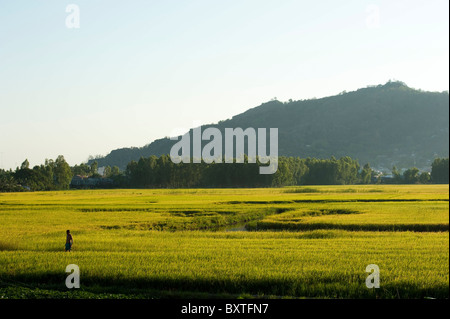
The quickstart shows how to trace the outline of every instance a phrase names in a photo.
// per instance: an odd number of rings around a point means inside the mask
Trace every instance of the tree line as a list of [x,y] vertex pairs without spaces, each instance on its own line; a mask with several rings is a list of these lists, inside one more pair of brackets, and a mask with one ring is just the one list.
[[[36,191],[41,191],[64,190],[69,189],[73,176],[80,175],[86,178],[124,178],[123,174],[117,167],[105,169],[102,175],[98,173],[98,166],[97,162],[90,165],[84,164],[85,163],[71,167],[66,161],[63,155],[59,155],[56,160],[46,159],[44,164],[35,166],[31,168],[28,160],[26,160],[14,171],[11,170],[7,171],[0,169],[0,192]],[[118,186],[124,183],[117,183]]]
[[282,187],[280,186],[323,184],[327,185],[352,184],[367,181],[366,176],[371,174],[364,170],[360,172],[358,162],[348,157],[344,157],[338,160],[334,158],[328,160],[310,159],[304,159],[289,157],[278,157],[278,171],[274,174],[259,174],[259,168],[262,164],[258,161],[254,163],[248,163],[246,156],[243,163],[214,163],[208,164],[204,163],[190,164],[181,163],[177,164],[172,163],[169,156],[164,155],[159,157],[153,156],[146,158],[142,157],[139,161],[133,161],[128,164],[126,174],[129,178],[128,182],[130,187],[168,188],[213,187],[219,188],[224,187]]
[[56,160],[46,160],[45,164],[36,166],[30,169],[28,160],[26,160],[14,171],[8,171],[0,170],[0,191],[22,191],[26,190],[39,191],[43,191],[68,189],[73,176],[72,173],[71,168],[62,155],[59,155]]
[[14,171],[0,170],[0,192],[25,191],[44,191],[69,189],[73,177],[79,175],[85,178],[110,178],[113,182],[113,187],[120,188],[179,188],[214,187],[218,188],[227,187],[276,187],[300,185],[343,185],[381,183],[406,184],[449,183],[449,159],[435,158],[431,168],[431,174],[426,172],[420,173],[416,167],[405,170],[402,175],[394,166],[392,170],[392,177],[388,178],[375,172],[368,163],[361,167],[357,160],[347,157],[325,159],[289,157],[278,157],[278,171],[271,175],[263,175],[258,173],[261,162],[251,163],[245,158],[244,163],[203,163],[190,164],[184,163],[174,164],[168,155],[143,157],[136,161],[131,161],[124,172],[117,167],[105,167],[101,175],[98,171],[98,163],[82,164],[70,167],[62,155],[55,160],[46,160],[44,164],[30,168],[27,159]]
[[225,163],[174,164],[167,155],[158,157],[154,156],[146,157],[141,157],[139,161],[133,161],[128,164],[125,174],[127,178],[128,187],[153,188],[230,187],[276,187],[300,185],[339,185],[384,183],[401,184],[411,184],[448,183],[448,159],[437,159],[433,162],[431,174],[427,172],[421,172],[415,167],[405,170],[402,175],[394,166],[392,172],[393,178],[386,178],[372,169],[368,163],[361,167],[357,160],[347,157],[324,159],[309,158],[303,159],[296,157],[278,157],[278,171],[272,175],[259,175],[259,167],[262,163],[248,163],[246,159],[243,163],[236,163],[232,165]]

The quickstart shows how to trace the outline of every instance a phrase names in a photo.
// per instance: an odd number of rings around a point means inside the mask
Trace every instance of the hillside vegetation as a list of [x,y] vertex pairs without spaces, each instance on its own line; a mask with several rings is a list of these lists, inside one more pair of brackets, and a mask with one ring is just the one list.
[[[206,125],[202,128],[213,126],[219,128],[224,136],[224,128],[279,128],[279,156],[327,158],[348,156],[357,160],[361,163],[370,163],[374,168],[382,169],[418,167],[420,169],[430,166],[434,157],[449,157],[449,93],[426,92],[410,88],[402,82],[389,82],[385,84],[361,89],[356,91],[319,99],[286,102],[270,101],[227,120],[211,125]],[[128,163],[141,157],[158,156],[169,153],[174,141],[163,137],[143,147],[125,148],[114,150],[104,158],[96,158],[99,166],[117,166],[124,170]]]

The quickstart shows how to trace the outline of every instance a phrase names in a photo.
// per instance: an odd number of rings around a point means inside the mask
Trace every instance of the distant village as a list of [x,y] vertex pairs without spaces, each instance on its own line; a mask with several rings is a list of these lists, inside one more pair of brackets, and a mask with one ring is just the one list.
[[105,188],[111,188],[114,186],[114,182],[112,179],[108,178],[99,177],[99,178],[77,175],[72,178],[70,185],[70,188],[77,189],[84,189]]
[[84,189],[105,188],[114,188],[114,180],[110,178],[102,177],[101,176],[104,172],[105,167],[100,167],[98,170],[100,177],[92,177],[79,175],[75,175],[72,179],[70,183],[70,188],[75,189]]

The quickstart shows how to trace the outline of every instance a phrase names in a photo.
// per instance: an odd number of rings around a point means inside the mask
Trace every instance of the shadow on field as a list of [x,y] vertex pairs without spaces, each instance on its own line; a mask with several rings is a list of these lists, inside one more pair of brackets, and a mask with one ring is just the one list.
[[294,200],[274,201],[236,201],[218,202],[215,204],[230,204],[234,205],[247,204],[263,205],[280,204],[307,203],[356,203],[360,202],[367,203],[375,202],[373,203],[406,202],[450,202],[446,199],[292,199]]
[[0,251],[12,251],[19,250],[18,245],[15,243],[0,242]]
[[247,226],[249,230],[254,231],[266,230],[271,231],[281,230],[290,231],[300,231],[323,230],[336,230],[359,231],[401,231],[424,232],[449,232],[449,224],[371,224],[345,224],[323,223],[311,223],[267,222],[261,221]]
[[[359,276],[349,275],[345,278],[321,274],[320,278],[308,279],[297,278],[283,279],[254,279],[250,278],[234,279],[166,278],[140,278],[128,279],[109,277],[99,277],[82,276],[80,289],[69,289],[65,287],[66,275],[62,269],[61,273],[45,273],[15,276],[0,276],[0,292],[4,293],[9,290],[11,295],[5,297],[18,299],[47,298],[76,298],[75,293],[79,293],[90,298],[113,298],[119,294],[121,298],[204,298],[206,294],[208,298],[213,298],[247,296],[261,298],[281,298],[285,297],[302,298],[346,298],[351,299],[380,298],[394,299],[403,298],[448,298],[448,287],[444,284],[433,287],[428,287],[410,282],[400,282],[393,284],[386,284],[380,289],[366,289],[364,275]],[[28,289],[27,293],[17,296],[13,295],[15,290]],[[42,294],[45,289],[46,293]]]

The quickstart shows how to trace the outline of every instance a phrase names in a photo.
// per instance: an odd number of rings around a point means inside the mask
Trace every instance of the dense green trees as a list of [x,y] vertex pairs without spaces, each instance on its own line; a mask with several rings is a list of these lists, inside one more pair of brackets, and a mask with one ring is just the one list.
[[277,187],[293,185],[320,184],[326,185],[341,184],[369,183],[372,173],[369,165],[365,166],[361,173],[358,162],[348,157],[344,157],[338,160],[334,158],[328,160],[310,159],[304,159],[289,157],[279,157],[278,170],[274,175],[265,175],[259,174],[260,163],[248,163],[247,159],[242,163],[236,163],[232,165],[225,163],[174,164],[166,154],[160,157],[152,156],[146,158],[142,157],[139,161],[130,162],[125,173],[129,178],[129,187]]
[[415,167],[405,170],[402,175],[395,166],[392,169],[392,179],[389,183],[398,184],[429,184],[427,183],[445,184],[449,183],[449,158],[437,158],[433,161],[431,169],[431,173],[425,172],[420,173],[419,169]]
[[343,157],[338,160],[332,156],[330,160],[316,159],[306,159],[305,164],[309,170],[305,177],[305,181],[299,184],[318,185],[331,185],[354,184],[360,182],[361,178],[358,172],[360,168],[359,162],[348,157]]
[[365,164],[361,172],[360,177],[360,182],[363,184],[368,184],[372,182],[373,171],[371,168],[369,163],[368,163],[366,164]]
[[[232,164],[224,163],[174,164],[168,155],[143,157],[136,161],[130,161],[125,172],[121,172],[117,166],[105,168],[101,177],[98,173],[98,166],[96,162],[90,165],[82,164],[70,167],[62,155],[55,160],[46,160],[44,165],[36,166],[31,169],[27,159],[14,171],[0,170],[0,192],[19,191],[29,190],[34,191],[68,189],[73,176],[80,175],[84,177],[110,178],[113,182],[114,187],[165,188],[224,187],[278,187],[296,185],[335,185],[366,184],[382,181],[376,178],[375,173],[367,163],[361,168],[357,160],[346,157],[325,159],[289,157],[278,157],[278,171],[271,175],[263,175],[259,173],[260,162],[249,164],[246,156],[244,163],[236,163]],[[433,162],[431,174],[427,172],[420,173],[418,169],[414,167],[407,170],[401,174],[394,166],[392,170],[393,178],[383,182],[408,184],[421,183],[448,183],[449,159],[437,159]]]
[[71,169],[72,169],[72,173],[75,177],[77,175],[84,176],[90,176],[91,172],[91,166],[84,163],[81,163],[83,164],[73,166]]
[[73,176],[72,173],[71,169],[68,163],[67,163],[62,155],[58,156],[54,164],[53,173],[54,171],[54,184],[57,189],[68,189]]
[[449,158],[442,159],[440,158],[436,158],[432,164],[432,168],[431,177],[433,183],[440,183],[445,184],[449,183]]
[[431,177],[430,173],[426,172],[422,172],[419,176],[419,181],[417,181],[421,184],[427,184],[431,183]]
[[419,182],[419,169],[415,167],[408,169],[403,173],[403,179],[404,183],[409,184],[415,184]]
[[24,190],[17,182],[14,177],[14,175],[12,171],[7,171],[0,169],[0,192],[16,192]]
[[[225,163],[174,164],[166,154],[160,157],[153,156],[130,162],[126,170],[127,182],[127,187],[139,187],[174,188],[181,187],[185,188],[194,187],[278,187],[296,185],[334,185],[367,184],[381,182],[368,163],[361,168],[357,160],[348,157],[324,159],[309,158],[305,159],[290,157],[279,157],[278,170],[274,175],[259,175],[259,162],[253,164],[247,162],[247,157],[244,163],[230,165]],[[434,173],[421,172],[415,167],[405,170],[402,175],[395,166],[392,171],[394,178],[385,182],[400,184],[414,184],[419,183],[424,184],[434,182],[433,176],[441,176],[441,182],[446,183],[443,175],[447,174],[447,184],[448,182],[448,159],[446,160],[436,160],[434,164]]]
[[7,175],[3,174],[5,179],[10,181],[8,185],[11,185],[11,177],[16,185],[15,190],[59,190],[68,189],[73,175],[71,168],[62,155],[59,155],[55,161],[51,160],[46,160],[44,165],[36,166],[30,169],[28,160],[26,160],[21,164],[20,168],[18,168],[13,172],[8,173]]

